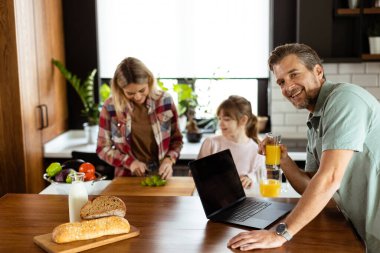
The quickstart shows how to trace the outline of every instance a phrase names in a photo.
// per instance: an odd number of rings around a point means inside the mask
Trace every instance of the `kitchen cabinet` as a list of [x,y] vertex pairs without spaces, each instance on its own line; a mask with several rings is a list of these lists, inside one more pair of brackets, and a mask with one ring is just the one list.
[[0,126],[0,196],[8,192],[20,192],[35,193],[39,192],[46,186],[42,178],[43,170],[43,143],[64,132],[67,128],[66,84],[64,79],[59,72],[51,63],[52,57],[64,60],[64,50],[61,0],[36,0],[32,1],[16,0],[0,0],[1,19],[0,24],[0,51],[2,56],[0,60],[0,81],[1,85],[0,106],[1,119]]
[[369,55],[368,28],[375,23],[380,23],[380,8],[374,8],[372,0],[360,0],[358,8],[350,9],[347,0],[322,0],[317,2],[310,0],[297,0],[297,18],[296,41],[300,43],[304,43],[309,45],[316,50],[325,62],[350,62],[373,61],[380,61],[380,55]]

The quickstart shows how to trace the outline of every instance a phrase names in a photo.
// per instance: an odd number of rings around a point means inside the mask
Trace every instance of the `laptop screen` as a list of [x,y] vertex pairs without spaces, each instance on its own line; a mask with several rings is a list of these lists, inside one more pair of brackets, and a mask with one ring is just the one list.
[[194,161],[190,162],[189,165],[193,177],[203,206],[207,217],[208,217],[234,204],[238,201],[245,198],[245,193],[243,188],[234,162],[230,150],[225,150]]

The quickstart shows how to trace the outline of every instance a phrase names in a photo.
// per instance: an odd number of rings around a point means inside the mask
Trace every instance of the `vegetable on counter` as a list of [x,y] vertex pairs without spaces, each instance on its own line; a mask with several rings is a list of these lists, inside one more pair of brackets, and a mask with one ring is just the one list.
[[46,170],[47,175],[50,177],[52,177],[58,174],[62,169],[62,168],[61,164],[57,162],[54,162],[50,164]]
[[87,181],[94,180],[96,178],[95,173],[95,166],[92,164],[88,162],[84,162],[86,163],[82,163],[79,167],[79,172],[81,172],[85,173],[85,175],[84,180]]
[[166,184],[166,180],[162,179],[161,178],[161,177],[157,175],[152,175],[154,176],[147,177],[143,180],[142,180],[140,184],[143,186],[154,186],[152,187],[159,186],[164,186]]

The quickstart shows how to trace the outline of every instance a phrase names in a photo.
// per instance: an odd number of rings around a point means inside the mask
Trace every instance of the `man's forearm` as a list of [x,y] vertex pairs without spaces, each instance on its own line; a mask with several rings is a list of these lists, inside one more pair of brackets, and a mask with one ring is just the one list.
[[281,164],[280,165],[286,177],[289,181],[292,186],[298,193],[302,195],[306,188],[310,180],[310,178],[307,173],[306,173],[300,169],[294,161],[288,156],[286,158],[282,158],[281,160]]
[[289,232],[294,235],[312,220],[317,216],[326,205],[331,198],[337,189],[337,185],[327,180],[320,175],[318,176],[316,175],[310,182],[309,187],[307,188],[296,206],[286,219],[285,221],[288,226]]

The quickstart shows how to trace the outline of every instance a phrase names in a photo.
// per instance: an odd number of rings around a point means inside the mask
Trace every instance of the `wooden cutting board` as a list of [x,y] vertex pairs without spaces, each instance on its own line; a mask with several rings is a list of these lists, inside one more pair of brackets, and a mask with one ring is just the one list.
[[141,181],[144,180],[144,177],[117,177],[100,193],[103,195],[135,196],[191,196],[194,192],[195,188],[195,184],[192,177],[172,177],[168,179],[165,186],[157,187],[150,187],[141,185]]
[[46,251],[50,253],[68,253],[79,252],[93,248],[101,246],[112,243],[126,239],[138,236],[140,234],[140,230],[133,226],[131,226],[130,232],[125,234],[105,236],[94,239],[79,241],[72,242],[68,243],[58,244],[51,240],[51,233],[37,236],[34,237],[33,241],[42,248]]

